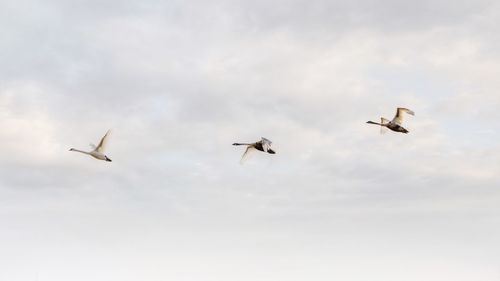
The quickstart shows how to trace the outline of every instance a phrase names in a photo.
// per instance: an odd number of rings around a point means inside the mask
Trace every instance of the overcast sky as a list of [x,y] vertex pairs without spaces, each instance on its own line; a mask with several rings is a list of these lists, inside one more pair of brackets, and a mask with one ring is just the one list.
[[[273,281],[326,280],[359,281],[500,281],[500,37],[500,5],[497,1],[429,0],[417,1],[257,0],[119,1],[0,0],[0,281],[171,281]],[[393,117],[397,106],[409,107],[417,114],[404,120],[410,134],[380,133],[378,128],[364,122]],[[255,153],[243,166],[238,163],[244,148],[230,146],[234,142],[256,141],[263,136],[272,140],[277,155]],[[71,147],[87,150],[89,142],[97,143],[108,129],[112,129],[106,153],[114,162],[98,161],[86,155],[68,152]]]

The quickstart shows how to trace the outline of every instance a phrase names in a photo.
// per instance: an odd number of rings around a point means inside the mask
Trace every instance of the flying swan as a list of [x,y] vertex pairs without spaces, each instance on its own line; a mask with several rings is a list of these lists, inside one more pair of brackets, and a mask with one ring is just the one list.
[[76,149],[72,148],[68,151],[73,151],[78,152],[89,155],[99,160],[104,160],[109,162],[113,161],[107,157],[103,152],[106,145],[106,140],[110,132],[110,130],[108,130],[106,134],[103,136],[98,145],[98,146],[93,145],[95,144],[90,144],[90,145],[93,149],[93,150],[89,152],[83,151]]
[[381,123],[370,121],[366,122],[369,124],[373,124],[381,126],[381,129],[386,128],[396,132],[406,133],[410,132],[408,130],[403,127],[402,126],[404,112],[413,116],[415,116],[414,112],[406,108],[397,108],[397,112],[395,116],[392,121],[389,121],[389,120],[382,117],[381,119]]
[[257,150],[271,154],[275,154],[276,152],[270,148],[272,143],[271,141],[263,137],[262,137],[260,141],[253,143],[233,143],[234,146],[244,145],[248,146],[247,147],[243,155],[242,154],[241,162],[243,162],[243,161],[250,151],[255,150]]

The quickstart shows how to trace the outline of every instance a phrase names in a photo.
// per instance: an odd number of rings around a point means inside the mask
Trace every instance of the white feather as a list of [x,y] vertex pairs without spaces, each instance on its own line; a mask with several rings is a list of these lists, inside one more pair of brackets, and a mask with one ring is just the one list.
[[405,113],[409,114],[413,116],[416,114],[412,111],[406,108],[397,108],[397,110],[396,114],[394,118],[391,122],[392,122],[401,126],[403,122],[404,118],[403,119],[404,113]]
[[269,140],[263,137],[261,139],[262,146],[265,152],[268,152],[269,148],[270,149],[272,142]]
[[95,151],[100,152],[98,153],[103,153],[106,147],[107,142],[107,138],[110,132],[110,130],[108,130],[106,134],[103,136],[98,145],[95,149]]

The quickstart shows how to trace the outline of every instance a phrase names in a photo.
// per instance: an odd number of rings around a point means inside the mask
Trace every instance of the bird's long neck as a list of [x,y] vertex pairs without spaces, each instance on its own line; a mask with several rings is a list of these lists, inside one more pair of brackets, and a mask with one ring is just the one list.
[[387,127],[389,123],[384,124],[371,121],[369,121],[365,123],[377,125],[384,127]]
[[252,145],[249,143],[233,143],[233,145]]
[[80,152],[81,153],[90,155],[89,154],[91,153],[84,151],[72,148],[70,151]]

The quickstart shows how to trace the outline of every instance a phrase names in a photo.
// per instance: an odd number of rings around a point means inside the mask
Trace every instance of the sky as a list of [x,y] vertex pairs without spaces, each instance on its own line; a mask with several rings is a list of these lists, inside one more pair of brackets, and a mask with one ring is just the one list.
[[[500,112],[500,34],[500,3],[496,1],[297,0],[131,1],[3,0],[0,7],[0,281],[98,281],[228,280],[290,281],[307,280],[384,281],[419,280],[500,281]],[[364,122],[385,117],[391,119],[400,105],[416,112],[404,120],[408,135],[391,132],[380,136],[378,128]],[[245,148],[230,146],[234,142],[253,142],[263,137],[270,139],[277,154],[254,153],[243,165],[238,162]],[[111,128],[106,154],[113,162],[98,161],[88,156],[67,151],[72,147],[85,150],[95,143]]]

